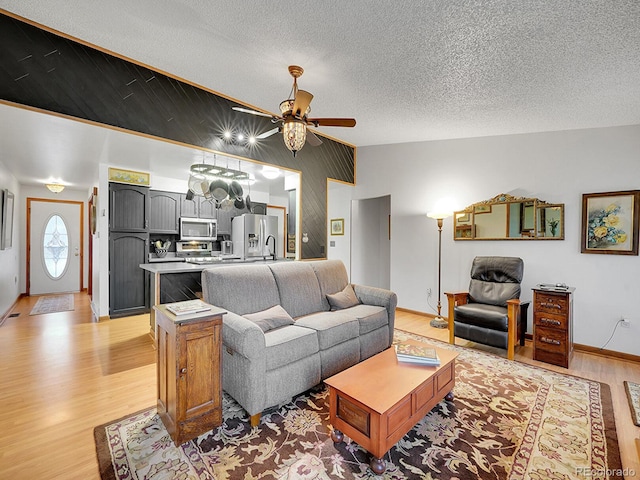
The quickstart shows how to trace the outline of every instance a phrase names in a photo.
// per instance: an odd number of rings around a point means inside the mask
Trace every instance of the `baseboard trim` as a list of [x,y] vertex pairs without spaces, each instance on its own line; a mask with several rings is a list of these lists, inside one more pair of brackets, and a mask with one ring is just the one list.
[[578,344],[574,344],[574,350],[601,356],[640,363],[640,356],[622,352],[607,350],[596,347],[586,345]]
[[10,307],[3,314],[0,318],[0,326],[2,326],[6,320],[13,311],[16,308],[19,301],[22,297],[26,296],[27,295],[23,293],[20,293],[19,295]]
[[428,318],[434,318],[437,316],[434,314],[423,312],[409,309],[401,307],[396,307],[396,310],[421,316]]
[[[616,351],[600,349],[601,348],[578,344],[574,344],[574,350],[601,356],[611,358],[640,363],[640,356]],[[397,307],[396,310],[413,314],[429,318],[435,318],[436,315],[400,307]],[[530,333],[525,333],[525,340],[533,341],[533,335]]]

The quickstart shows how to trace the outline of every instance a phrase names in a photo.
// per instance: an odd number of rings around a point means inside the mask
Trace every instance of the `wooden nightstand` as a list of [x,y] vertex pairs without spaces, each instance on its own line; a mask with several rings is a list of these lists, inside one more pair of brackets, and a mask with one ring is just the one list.
[[167,311],[164,305],[153,306],[156,313],[155,337],[157,350],[157,388],[158,396],[157,407],[158,413],[175,444],[180,445],[220,425],[222,421],[221,352],[221,338],[222,316],[227,312],[214,306],[210,311],[191,315],[183,315],[177,316]]
[[533,359],[568,368],[573,352],[573,300],[572,296],[575,288],[560,289],[544,288],[539,286],[533,289]]

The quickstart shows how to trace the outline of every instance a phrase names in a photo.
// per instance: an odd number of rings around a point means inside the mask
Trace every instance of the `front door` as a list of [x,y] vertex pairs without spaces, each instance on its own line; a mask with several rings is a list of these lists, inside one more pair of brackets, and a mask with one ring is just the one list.
[[78,292],[81,287],[82,250],[81,239],[81,231],[83,207],[81,202],[49,200],[39,200],[28,198],[27,203],[29,228],[27,262],[29,266],[29,275],[27,281],[27,293],[31,295],[66,292]]

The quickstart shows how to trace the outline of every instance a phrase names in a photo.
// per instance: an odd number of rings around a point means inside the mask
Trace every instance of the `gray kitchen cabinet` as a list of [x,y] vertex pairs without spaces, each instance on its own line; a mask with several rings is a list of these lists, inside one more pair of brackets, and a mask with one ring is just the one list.
[[213,201],[211,201],[203,197],[199,197],[199,209],[198,216],[199,218],[212,219],[216,218],[216,207]]
[[197,218],[199,211],[199,197],[194,197],[188,200],[185,194],[180,194],[180,216],[182,217]]
[[109,228],[110,232],[116,231],[137,232],[148,232],[149,202],[149,188],[140,186],[115,183],[109,183]]
[[109,183],[109,316],[116,317],[144,313],[148,311],[148,292],[149,286],[147,272],[141,269],[139,265],[147,262],[149,235],[148,231],[149,221],[149,188],[140,186],[114,183]]
[[194,196],[191,200],[187,199],[185,194],[180,194],[180,217],[201,218],[211,219],[216,218],[216,208],[213,202],[201,196]]
[[110,317],[118,317],[146,313],[149,309],[148,301],[149,295],[149,284],[147,272],[138,266],[147,262],[148,243],[149,239],[148,233],[126,232],[111,232],[109,239],[109,286],[110,290],[109,301],[109,311]]
[[181,209],[181,195],[177,193],[151,190],[149,194],[149,229],[150,233],[175,234],[179,234],[179,220]]

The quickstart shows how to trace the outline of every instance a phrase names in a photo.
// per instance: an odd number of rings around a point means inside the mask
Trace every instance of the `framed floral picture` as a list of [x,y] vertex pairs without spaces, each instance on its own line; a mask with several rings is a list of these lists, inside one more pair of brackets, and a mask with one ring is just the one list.
[[344,235],[344,219],[331,219],[330,222],[331,231],[331,235]]
[[632,255],[638,255],[638,241],[640,217],[640,190],[583,194],[582,209],[582,238],[581,253]]

